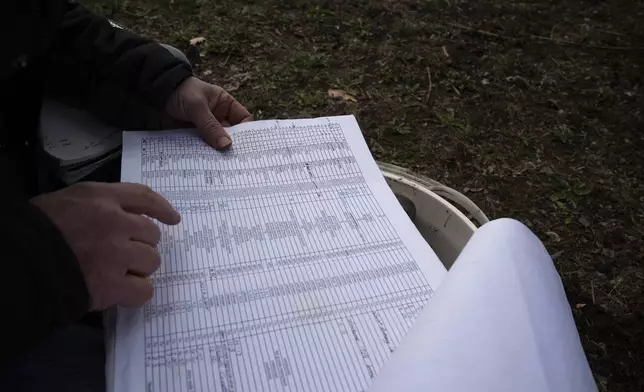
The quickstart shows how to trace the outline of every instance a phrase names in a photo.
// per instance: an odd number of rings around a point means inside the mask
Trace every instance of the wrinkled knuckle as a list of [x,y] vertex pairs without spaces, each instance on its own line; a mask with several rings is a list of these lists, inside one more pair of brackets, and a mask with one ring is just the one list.
[[143,196],[147,195],[155,193],[154,192],[154,191],[150,186],[141,184],[136,184],[136,191],[139,195],[143,195]]
[[86,198],[88,199],[85,202],[90,215],[96,217],[97,221],[96,223],[113,222],[115,218],[115,214],[118,214],[120,211],[117,206],[107,200],[101,198],[96,196]]
[[185,99],[185,103],[187,104],[189,108],[193,108],[203,103],[204,99],[203,95],[200,94],[193,91],[191,93],[186,95]]
[[111,251],[105,254],[110,256],[106,257],[112,263],[116,265],[121,265],[126,261],[122,260],[123,256],[127,253],[127,249],[125,247],[125,242],[120,228],[116,225],[113,225],[105,230],[105,235],[104,240],[106,248]]
[[221,107],[230,106],[231,102],[235,99],[228,92],[224,91],[223,91],[215,97],[216,107]]
[[97,212],[104,216],[109,217],[114,219],[122,217],[122,210],[118,204],[104,199],[99,198],[95,198],[90,201],[90,205],[94,207]]
[[71,186],[76,189],[83,189],[81,190],[90,189],[94,189],[96,186],[96,184],[92,182],[79,182]]
[[155,271],[160,267],[162,259],[161,260],[161,255],[157,251],[153,249],[150,254],[150,261]]
[[93,183],[86,182],[83,182],[75,184],[69,189],[73,189],[74,192],[81,195],[86,196],[92,196],[98,194],[97,185]]
[[115,222],[119,225],[120,229],[127,233],[135,231],[140,229],[140,224],[135,220],[135,216],[126,212],[121,210],[116,214],[115,218]]
[[208,119],[204,122],[204,127],[208,129],[219,129],[220,127],[220,125],[218,121],[213,117]]
[[154,289],[152,285],[150,284],[149,283],[149,287],[146,291],[143,298],[144,298],[144,302],[140,304],[142,305],[146,302],[152,299],[154,295]]
[[111,234],[119,233],[125,229],[127,225],[127,218],[126,213],[119,209],[114,206],[106,205],[101,212],[100,219],[107,232]]
[[134,193],[134,197],[138,198],[145,202],[146,203],[153,203],[155,199],[156,193],[152,188],[146,185],[140,185],[135,189]]
[[161,229],[157,226],[158,225],[152,224],[153,228],[151,229],[153,232],[153,239],[155,244],[157,244],[160,242],[162,235]]
[[160,242],[162,234],[160,228],[155,224],[147,218],[143,218],[147,220],[141,229],[144,233],[146,238],[150,239],[154,245],[158,244]]
[[184,93],[180,98],[180,106],[185,110],[190,112],[200,105],[204,98],[199,94],[198,94],[191,90]]
[[122,268],[124,273],[127,272],[130,267],[140,261],[142,257],[146,257],[140,252],[140,250],[132,241],[122,243],[120,247],[120,259],[118,262]]
[[154,189],[149,186],[145,186],[145,195],[148,197],[156,198],[160,195]]

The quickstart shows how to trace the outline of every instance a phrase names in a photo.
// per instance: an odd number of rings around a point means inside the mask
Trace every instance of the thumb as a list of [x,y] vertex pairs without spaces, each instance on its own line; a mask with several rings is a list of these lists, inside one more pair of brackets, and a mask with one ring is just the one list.
[[221,124],[212,113],[205,100],[196,106],[192,117],[192,121],[196,127],[199,134],[209,145],[219,150],[224,150],[229,148],[232,144],[232,140]]

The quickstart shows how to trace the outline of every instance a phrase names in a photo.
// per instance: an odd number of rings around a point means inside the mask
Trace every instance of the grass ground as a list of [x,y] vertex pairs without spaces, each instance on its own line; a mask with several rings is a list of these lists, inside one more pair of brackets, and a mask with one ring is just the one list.
[[[376,158],[418,171],[464,192],[491,217],[513,216],[530,226],[545,242],[561,273],[587,355],[601,391],[644,391],[644,274],[643,270],[644,202],[644,2],[633,0],[537,0],[517,2],[498,0],[250,0],[242,2],[229,0],[92,0],[94,8],[144,35],[186,49],[190,38],[206,37],[197,73],[204,79],[226,87],[260,119],[355,113]],[[331,100],[326,96],[329,88],[343,89],[355,96],[357,102]]]

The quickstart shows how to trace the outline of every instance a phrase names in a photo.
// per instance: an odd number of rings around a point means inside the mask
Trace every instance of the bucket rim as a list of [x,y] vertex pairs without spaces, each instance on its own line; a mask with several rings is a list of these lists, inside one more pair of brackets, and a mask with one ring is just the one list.
[[442,199],[457,210],[467,212],[466,218],[473,223],[475,227],[479,227],[488,222],[489,218],[485,214],[471,199],[459,192],[451,188],[446,186],[439,182],[428,177],[421,175],[403,167],[380,161],[375,161],[382,172],[391,173],[394,177],[398,176],[412,183],[418,184]]

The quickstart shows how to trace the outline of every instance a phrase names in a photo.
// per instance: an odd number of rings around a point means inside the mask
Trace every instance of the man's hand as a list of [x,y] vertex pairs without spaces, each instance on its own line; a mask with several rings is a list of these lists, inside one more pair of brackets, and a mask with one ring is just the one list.
[[202,81],[194,77],[189,77],[173,93],[166,106],[167,113],[175,119],[192,123],[207,143],[213,147],[221,150],[229,148],[232,144],[232,140],[223,127],[237,124],[243,122],[250,121],[252,117],[248,110],[237,101],[227,92],[220,87]]
[[161,258],[155,248],[160,239],[161,234],[158,226],[143,214],[167,224],[179,224],[180,216],[164,198],[147,187],[135,184],[125,184],[81,183],[59,191],[34,197],[31,202],[42,210],[60,230],[77,258],[91,297],[91,310],[102,310],[113,305],[119,305],[131,307],[141,306],[153,296],[152,284],[145,278],[151,274],[160,266]]

